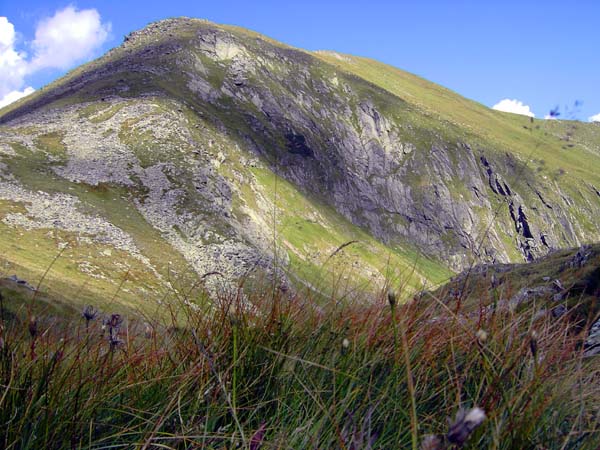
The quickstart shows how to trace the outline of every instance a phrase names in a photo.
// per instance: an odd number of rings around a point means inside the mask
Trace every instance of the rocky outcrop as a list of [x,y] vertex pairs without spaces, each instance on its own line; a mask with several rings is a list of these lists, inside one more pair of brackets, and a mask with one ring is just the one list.
[[[205,142],[196,142],[192,137],[189,124],[175,103],[172,110],[166,111],[152,100],[131,101],[115,97],[105,99],[101,107],[96,110],[94,102],[47,112],[38,112],[13,122],[15,127],[25,127],[34,123],[38,130],[35,136],[61,131],[65,155],[63,160],[54,161],[49,167],[56,175],[71,183],[98,187],[115,186],[127,189],[135,209],[153,227],[189,262],[199,275],[215,271],[228,280],[235,280],[253,269],[269,266],[269,257],[259,250],[266,246],[256,238],[255,228],[237,224],[232,216],[232,184],[218,173],[219,156],[213,159],[203,147]],[[28,229],[58,229],[73,232],[95,241],[128,252],[151,268],[151,263],[139,250],[131,237],[105,219],[80,213],[83,203],[73,195],[32,192],[23,186],[7,171],[5,183],[0,172],[0,198],[25,205],[28,214],[8,213],[2,220],[6,225]],[[21,140],[21,147],[35,153],[43,153],[32,138],[24,140],[21,135],[0,135],[7,142]],[[206,282],[213,285],[216,280],[210,279]],[[85,108],[92,108],[90,115]]]
[[53,229],[69,231],[76,233],[83,237],[92,237],[99,243],[111,245],[130,254],[145,264],[150,267],[150,262],[141,253],[129,235],[103,218],[83,213],[78,209],[80,202],[76,197],[63,194],[50,195],[43,192],[32,192],[13,182],[0,182],[0,200],[7,200],[21,204],[26,208],[27,213],[7,213],[1,221],[9,226],[25,229]]
[[[481,156],[481,161],[487,175],[489,185],[492,192],[501,198],[506,202],[513,225],[520,252],[521,252],[527,261],[532,261],[538,256],[545,254],[550,247],[548,243],[547,235],[539,231],[535,225],[528,219],[527,208],[522,198],[517,192],[513,192],[507,182],[501,175],[493,170],[491,165],[485,156]],[[536,190],[536,193],[542,202],[544,201]]]
[[34,286],[27,281],[18,277],[17,275],[12,275],[4,279],[15,284],[18,286],[23,287],[31,291],[35,291],[36,290],[35,286]]
[[592,326],[589,334],[585,342],[584,346],[585,350],[584,355],[587,356],[591,356],[600,355],[600,318]]
[[546,256],[527,264],[510,264],[478,265],[457,275],[447,284],[431,294],[427,293],[416,298],[418,301],[431,295],[438,299],[443,299],[450,308],[457,307],[464,314],[476,321],[499,311],[519,314],[525,311],[531,315],[533,328],[539,319],[544,327],[558,320],[570,322],[570,334],[579,344],[573,348],[587,357],[600,355],[600,301],[600,243],[567,250],[555,251]]

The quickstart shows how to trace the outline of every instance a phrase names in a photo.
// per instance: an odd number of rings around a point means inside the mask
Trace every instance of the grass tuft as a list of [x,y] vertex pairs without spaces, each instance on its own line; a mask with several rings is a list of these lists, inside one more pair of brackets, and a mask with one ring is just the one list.
[[245,294],[230,292],[191,308],[194,298],[181,299],[179,307],[171,303],[169,317],[127,316],[114,312],[103,316],[92,306],[85,307],[81,316],[59,320],[36,310],[36,317],[3,320],[0,329],[0,447],[5,448],[203,448],[465,448],[524,449],[595,448],[600,442],[600,396],[598,359],[582,357],[581,330],[564,317],[541,316],[534,304],[517,312],[510,308],[466,310],[450,304],[455,300],[443,298],[422,299],[399,305],[394,294],[354,301],[319,303],[307,293],[274,292],[267,283]]

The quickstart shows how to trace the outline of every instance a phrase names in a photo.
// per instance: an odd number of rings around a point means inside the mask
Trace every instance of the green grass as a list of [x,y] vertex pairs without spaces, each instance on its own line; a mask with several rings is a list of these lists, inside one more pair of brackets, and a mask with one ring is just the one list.
[[[329,264],[334,269],[338,267],[346,267],[345,276],[372,290],[382,285],[385,280],[403,280],[407,291],[413,293],[424,288],[423,282],[439,283],[448,279],[452,274],[443,264],[423,256],[413,248],[388,247],[375,239],[366,231],[350,223],[332,208],[299,192],[292,184],[275,175],[269,170],[255,168],[252,172],[275,208],[275,234],[283,248],[287,250],[292,262],[291,271],[298,271],[304,275],[305,280],[325,291],[331,288],[328,278]],[[352,241],[353,244],[331,258],[335,251],[342,245]],[[353,269],[353,263],[357,264],[360,269]],[[376,273],[377,277],[373,278],[372,273]]]
[[44,151],[48,154],[62,161],[66,160],[66,148],[62,141],[63,137],[64,137],[62,133],[54,132],[43,134],[38,136],[36,140],[37,147]]
[[[162,279],[158,279],[156,273],[132,256],[109,245],[82,242],[77,235],[57,230],[44,229],[28,231],[9,227],[1,222],[0,259],[19,277],[37,282],[49,264],[59,252],[57,242],[69,242],[69,248],[56,263],[46,279],[44,287],[55,297],[74,301],[76,307],[91,302],[109,307],[117,303],[129,309],[154,310],[157,301],[169,290],[165,284],[173,273],[190,276],[192,272],[189,265],[178,252],[174,250],[158,231],[148,224],[132,203],[132,192],[120,187],[104,185],[92,186],[68,182],[50,171],[44,154],[19,148],[19,156],[5,161],[10,171],[28,188],[35,192],[41,190],[52,194],[61,192],[77,197],[81,202],[79,209],[85,213],[104,218],[130,235],[141,254],[147,257]],[[12,202],[0,201],[0,219],[10,212],[26,212],[23,208]],[[93,278],[80,270],[87,264],[91,264],[102,278]],[[113,297],[123,279],[127,280],[118,297]],[[110,257],[102,253],[107,251]]]
[[[339,69],[344,73],[355,75],[369,81],[416,108],[419,112],[413,120],[425,120],[430,117],[439,123],[448,123],[451,129],[460,130],[465,137],[469,136],[476,139],[490,148],[513,153],[526,161],[532,157],[543,158],[551,168],[562,168],[571,174],[573,180],[581,179],[595,183],[600,182],[600,177],[594,168],[597,163],[598,147],[589,144],[597,141],[599,134],[596,125],[578,122],[535,120],[531,124],[528,117],[496,111],[461,96],[443,87],[404,71],[367,58],[343,55],[341,59],[329,53],[316,51],[315,56]],[[569,127],[574,127],[573,147],[565,150],[563,137]]]
[[[68,232],[41,230],[20,231],[0,223],[0,231],[3,237],[0,241],[0,276],[7,276],[15,274],[35,286],[42,280],[41,290],[50,298],[54,298],[61,303],[68,303],[76,309],[88,303],[93,303],[108,309],[115,307],[124,308],[130,311],[141,310],[155,310],[157,301],[167,290],[145,265],[130,255],[113,247],[96,244],[86,244],[79,241],[78,236]],[[82,272],[82,267],[90,267],[94,276]],[[59,244],[68,243],[68,248],[61,252]],[[45,276],[46,268],[52,267]]]
[[[600,315],[600,304],[597,299],[598,290],[600,286],[600,245],[596,244],[584,250],[588,255],[586,265],[571,267],[571,263],[579,249],[569,249],[556,251],[545,257],[527,264],[500,264],[487,266],[483,274],[476,270],[472,273],[462,274],[438,290],[436,295],[447,298],[449,290],[462,291],[460,301],[466,308],[471,309],[492,305],[500,299],[507,300],[513,298],[522,289],[543,286],[552,287],[555,279],[559,281],[565,289],[554,292],[562,294],[562,299],[550,301],[544,297],[540,300],[539,307],[551,309],[562,305],[566,307],[581,325],[594,320]],[[496,278],[497,288],[492,290],[489,289],[490,280],[492,276]]]
[[464,448],[481,449],[594,449],[600,443],[598,367],[597,359],[582,359],[578,344],[581,336],[568,320],[540,316],[533,304],[516,314],[508,309],[489,312],[460,309],[449,310],[443,298],[397,305],[393,313],[385,298],[374,296],[355,303],[332,301],[318,308],[314,297],[274,293],[269,285],[256,288],[243,300],[234,293],[220,296],[218,306],[193,309],[171,302],[174,319],[156,316],[128,317],[117,328],[107,325],[101,328],[98,318],[87,325],[82,317],[56,321],[36,305],[6,316],[14,291],[2,290],[0,340],[0,445],[6,449],[142,447],[155,448],[259,449],[276,448],[417,448],[429,433],[446,437],[449,421],[462,408],[481,407],[487,418],[470,434]]

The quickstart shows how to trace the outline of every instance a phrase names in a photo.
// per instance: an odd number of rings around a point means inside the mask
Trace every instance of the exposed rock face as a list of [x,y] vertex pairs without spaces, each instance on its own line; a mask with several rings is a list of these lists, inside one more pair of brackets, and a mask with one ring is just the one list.
[[590,333],[588,337],[585,342],[585,355],[588,356],[600,355],[600,319],[595,322],[591,328]]
[[[509,156],[491,161],[485,148],[474,149],[467,143],[451,143],[431,135],[424,145],[408,134],[402,121],[380,107],[388,93],[373,89],[367,97],[358,93],[355,85],[313,77],[316,62],[304,53],[280,48],[261,41],[259,46],[249,45],[238,37],[219,30],[201,30],[197,49],[202,56],[228,62],[220,88],[197,91],[202,101],[218,107],[222,99],[227,98],[236,105],[238,129],[231,129],[222,116],[216,113],[231,134],[238,134],[240,122],[249,130],[241,133],[249,146],[270,161],[273,167],[307,192],[322,197],[355,224],[368,228],[378,238],[391,245],[406,241],[417,243],[425,253],[447,260],[453,268],[459,269],[473,261],[510,261],[517,250],[528,261],[546,253],[552,248],[579,244],[583,234],[569,210],[570,195],[557,189],[562,201],[553,205],[541,193],[553,189],[549,197],[556,198],[556,188],[536,180],[529,168]],[[208,76],[201,72],[188,73],[191,85],[206,85]],[[264,145],[265,138],[283,138],[287,152],[280,148]],[[586,205],[588,216],[599,210],[597,205]],[[494,211],[497,202],[504,202],[508,208]],[[396,97],[399,108],[411,109]],[[506,240],[513,240],[512,248],[506,248]]]
[[[474,262],[529,261],[557,248],[599,238],[600,205],[594,188],[563,189],[556,180],[542,178],[522,160],[490,140],[472,134],[456,124],[432,118],[430,113],[363,78],[346,73],[306,52],[286,47],[254,35],[196,20],[174,19],[153,24],[128,36],[121,47],[0,117],[0,143],[1,171],[11,172],[9,161],[28,151],[48,157],[53,173],[63,181],[94,186],[107,185],[127,190],[136,209],[201,274],[215,270],[236,277],[257,266],[268,268],[278,256],[288,263],[290,254],[275,250],[269,225],[275,201],[258,176],[265,171],[287,180],[299,193],[335,211],[392,249],[412,246],[458,271]],[[55,155],[44,151],[35,141],[47,133],[59,133],[64,150]],[[281,244],[301,260],[306,252],[288,239]],[[21,181],[2,179],[0,186],[5,191]],[[25,203],[27,199],[5,195],[8,200]],[[14,215],[3,219],[16,226]],[[324,230],[333,228],[317,219]],[[580,225],[581,216],[589,226]]]
[[[35,113],[14,122],[16,127],[32,124],[41,129],[36,135],[61,132],[64,156],[55,160],[50,166],[55,174],[72,183],[94,186],[115,185],[139,193],[132,198],[135,207],[145,220],[162,234],[167,241],[188,260],[199,275],[216,270],[229,279],[240,277],[252,267],[267,266],[260,252],[244,240],[249,231],[223,233],[222,227],[231,227],[227,220],[217,219],[218,224],[207,219],[206,215],[226,216],[231,214],[231,186],[216,172],[208,154],[200,164],[201,151],[187,153],[188,148],[201,145],[193,141],[185,119],[180,112],[165,112],[153,101],[130,102],[118,98],[105,101],[100,113],[90,117],[81,116],[81,107],[70,107],[55,111]],[[0,199],[26,205],[27,214],[9,213],[1,220],[7,225],[25,229],[40,228],[65,230],[94,238],[97,242],[114,246],[131,254],[150,267],[150,262],[141,253],[130,236],[104,219],[80,213],[81,201],[70,195],[28,191],[7,169],[0,176]],[[41,151],[31,139],[7,135],[5,139],[19,140],[22,147],[34,152]],[[153,146],[161,148],[158,161],[151,155]],[[108,112],[113,114],[104,120],[95,120]],[[125,133],[125,129],[130,130],[131,135]]]

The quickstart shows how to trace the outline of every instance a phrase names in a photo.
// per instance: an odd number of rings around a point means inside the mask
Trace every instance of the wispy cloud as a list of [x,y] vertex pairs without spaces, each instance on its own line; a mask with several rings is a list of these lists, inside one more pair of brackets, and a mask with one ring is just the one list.
[[111,28],[110,23],[102,22],[100,15],[96,9],[79,10],[72,5],[56,12],[53,16],[41,20],[36,27],[35,38],[31,44],[31,57],[23,51],[17,50],[16,35],[14,25],[5,17],[0,17],[0,108],[35,91],[31,86],[26,87],[25,81],[27,76],[45,69],[67,69],[89,57],[108,39]]
[[518,100],[514,99],[503,99],[494,105],[492,108],[496,110],[518,114],[527,116],[531,117],[535,117],[535,114],[531,110],[529,106]]

